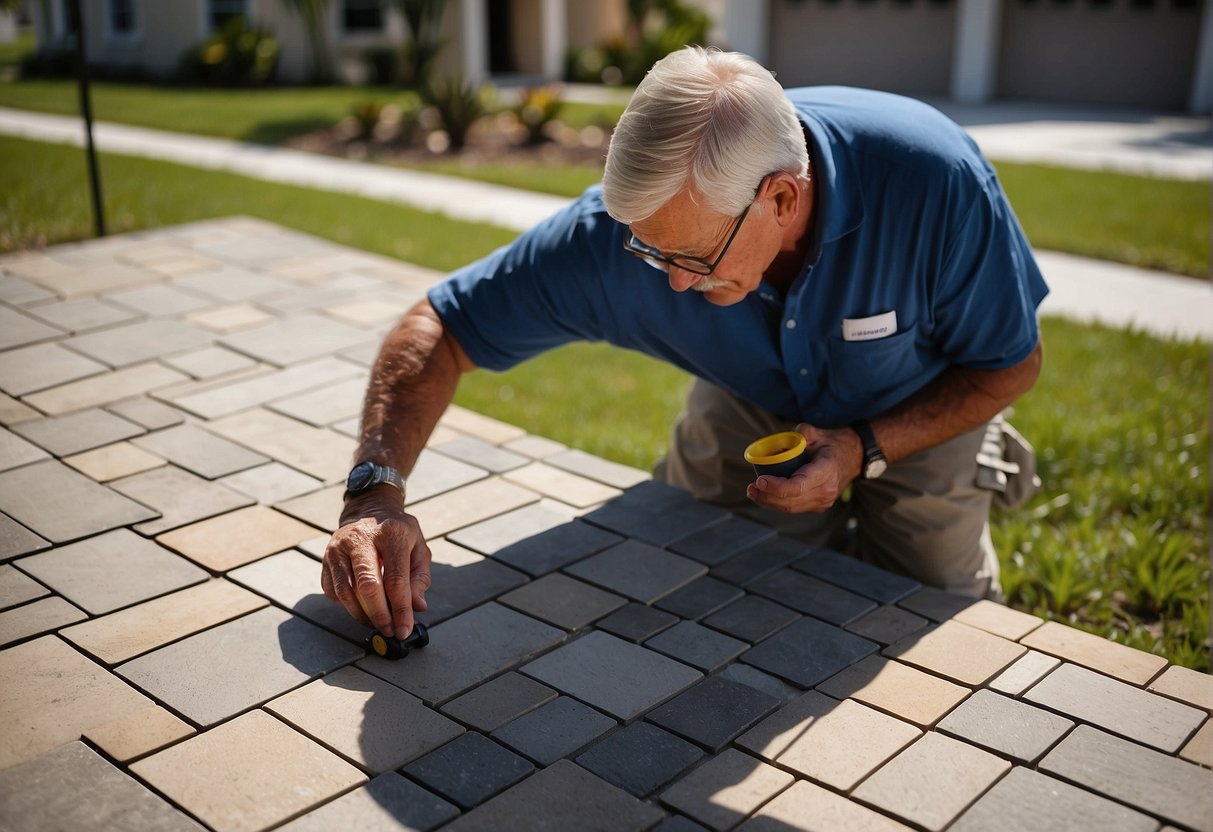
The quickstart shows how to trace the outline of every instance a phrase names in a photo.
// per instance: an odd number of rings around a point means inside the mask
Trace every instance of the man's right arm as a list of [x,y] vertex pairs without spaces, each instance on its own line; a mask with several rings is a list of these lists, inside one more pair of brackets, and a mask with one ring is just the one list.
[[[414,612],[426,609],[424,594],[430,584],[430,552],[415,518],[405,512],[402,497],[392,485],[380,485],[361,495],[348,498],[337,529],[326,548],[321,583],[326,596],[341,603],[353,618],[389,636],[404,638],[413,628]],[[386,337],[373,367],[363,409],[360,443],[354,462],[371,461],[396,468],[407,477],[436,424],[453,397],[460,376],[475,367],[426,299],[412,308]]]

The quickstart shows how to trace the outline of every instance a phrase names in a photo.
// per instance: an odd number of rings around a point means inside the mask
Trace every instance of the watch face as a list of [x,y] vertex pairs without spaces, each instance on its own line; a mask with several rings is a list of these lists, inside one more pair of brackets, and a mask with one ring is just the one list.
[[885,459],[881,458],[877,458],[869,461],[866,466],[865,471],[865,478],[872,479],[880,477],[887,469],[887,463]]
[[352,493],[356,493],[366,488],[372,481],[374,474],[374,464],[370,462],[364,462],[354,467],[351,471],[347,480],[347,490]]

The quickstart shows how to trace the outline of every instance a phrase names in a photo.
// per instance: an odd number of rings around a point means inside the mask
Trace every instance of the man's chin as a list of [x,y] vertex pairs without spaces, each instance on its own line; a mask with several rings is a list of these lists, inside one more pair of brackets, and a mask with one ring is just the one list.
[[723,306],[734,305],[744,298],[745,293],[738,291],[735,285],[725,281],[717,281],[702,289],[698,284],[693,288],[714,305]]

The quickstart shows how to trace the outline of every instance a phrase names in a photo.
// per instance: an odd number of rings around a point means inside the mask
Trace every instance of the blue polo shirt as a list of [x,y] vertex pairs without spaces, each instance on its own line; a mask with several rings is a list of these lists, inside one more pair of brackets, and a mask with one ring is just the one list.
[[991,168],[961,128],[918,100],[838,86],[788,90],[809,138],[816,198],[813,252],[785,296],[766,281],[738,304],[719,308],[694,291],[673,292],[665,275],[622,249],[631,231],[607,215],[598,185],[497,252],[458,271],[428,292],[436,312],[475,364],[501,371],[548,349],[573,341],[604,341],[666,360],[786,419],[834,429],[894,407],[951,366],[991,369],[1012,366],[1030,355],[1038,339],[1036,308],[1048,291],[1024,235]]

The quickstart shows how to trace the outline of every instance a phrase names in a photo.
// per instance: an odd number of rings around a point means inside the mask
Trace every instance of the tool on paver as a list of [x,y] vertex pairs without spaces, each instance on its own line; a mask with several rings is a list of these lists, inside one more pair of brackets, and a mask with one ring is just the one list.
[[425,647],[429,642],[428,630],[423,623],[416,622],[412,631],[404,640],[385,636],[376,631],[370,634],[365,641],[366,647],[380,657],[393,660],[403,658],[408,655],[411,649]]

